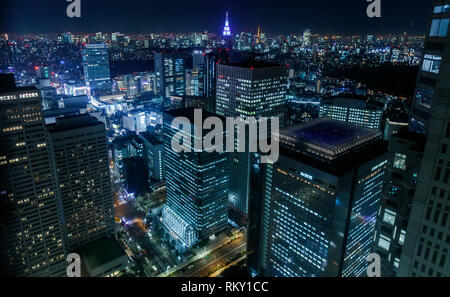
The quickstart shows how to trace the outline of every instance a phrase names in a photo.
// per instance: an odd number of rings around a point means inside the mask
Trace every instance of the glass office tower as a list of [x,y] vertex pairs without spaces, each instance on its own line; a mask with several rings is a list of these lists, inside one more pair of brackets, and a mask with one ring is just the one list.
[[327,119],[319,119],[303,125],[290,127],[280,133],[280,158],[276,163],[267,165],[264,171],[264,187],[261,192],[263,201],[259,209],[261,222],[260,229],[249,234],[249,243],[259,243],[260,249],[256,250],[249,263],[254,274],[289,277],[300,276],[363,276],[367,267],[366,257],[370,253],[379,201],[383,186],[386,162],[386,146],[380,131],[359,127],[343,122]]
[[[228,220],[227,207],[229,176],[228,165],[228,154],[215,152],[209,153],[204,151],[200,152],[194,152],[194,129],[202,129],[194,124],[194,109],[181,109],[168,112],[164,114],[164,129],[165,172],[167,191],[167,201],[162,212],[162,220],[166,227],[173,231],[187,246],[191,246],[198,241],[224,229]],[[172,120],[177,117],[184,117],[193,124],[187,135],[189,142],[183,144],[190,148],[192,152],[185,152],[177,153],[172,149],[171,142],[174,135],[180,131],[180,127],[172,126]],[[215,115],[203,111],[202,123],[204,118]],[[223,131],[218,137],[224,137]],[[209,132],[205,130],[202,137]]]
[[[216,104],[216,113],[223,116],[232,117],[241,117],[245,120],[249,117],[275,117],[279,118],[280,125],[282,126],[285,109],[285,99],[287,84],[287,71],[285,66],[252,61],[251,62],[239,63],[221,64],[217,65]],[[246,152],[240,153],[233,153],[231,158],[230,187],[229,200],[233,211],[237,213],[237,220],[241,221],[245,221],[248,212],[251,157],[247,147]],[[246,131],[246,143],[248,147],[249,132],[256,135],[257,131],[249,131],[248,125]],[[239,147],[240,143],[236,140],[235,147]]]
[[63,240],[63,222],[59,199],[58,183],[48,136],[46,132],[42,110],[40,92],[34,87],[15,87],[14,76],[0,75],[0,137],[2,142],[0,148],[0,251],[2,268],[0,273],[12,276],[64,276],[66,271],[65,257],[66,253]]
[[186,90],[185,55],[177,53],[155,53],[154,58],[157,87],[161,95],[166,99],[173,95],[184,96]]
[[105,44],[87,44],[82,51],[82,59],[84,71],[85,80],[86,84],[90,89],[91,95],[98,96],[107,94],[111,93],[111,87],[109,61],[109,55],[108,46]]

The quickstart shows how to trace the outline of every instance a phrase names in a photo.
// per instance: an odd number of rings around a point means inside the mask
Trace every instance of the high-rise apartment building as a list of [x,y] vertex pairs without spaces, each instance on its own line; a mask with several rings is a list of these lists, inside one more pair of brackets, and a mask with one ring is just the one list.
[[376,130],[359,127],[355,125],[328,119],[318,119],[303,125],[290,127],[280,133],[280,156],[278,161],[263,167],[263,179],[259,209],[260,227],[249,233],[248,252],[248,264],[254,274],[289,277],[300,276],[361,276],[365,274],[367,266],[366,257],[370,254],[379,202],[384,180],[386,161],[386,144],[382,139],[382,133]]
[[64,276],[66,271],[65,258],[66,252],[63,239],[63,221],[59,198],[59,193],[57,177],[51,152],[51,148],[42,112],[41,99],[39,90],[34,87],[15,87],[14,76],[0,75],[0,82],[0,198],[0,237],[1,273],[13,276]]
[[350,123],[367,128],[374,129],[381,129],[382,117],[384,109],[384,104],[376,101],[368,101],[367,98],[359,96],[352,96],[348,95],[348,96],[326,98],[321,101],[319,112],[319,117],[328,117],[332,119]]
[[56,119],[56,123],[48,126],[57,173],[63,213],[65,222],[67,250],[71,252],[83,245],[107,236],[114,236],[115,232],[114,222],[113,203],[108,157],[106,131],[104,124],[87,114],[72,116],[68,116]]
[[91,95],[98,96],[107,94],[111,93],[111,81],[109,63],[109,52],[107,44],[87,44],[82,51],[82,60],[86,85],[90,88]]
[[[261,117],[278,117],[280,125],[282,125],[285,111],[285,99],[287,84],[287,74],[286,67],[274,64],[253,61],[249,62],[232,64],[217,64],[216,105],[216,113],[223,116],[230,117],[241,117],[244,121],[249,117],[254,117],[258,119]],[[251,157],[247,147],[245,152],[232,154],[230,172],[230,186],[229,199],[232,210],[237,212],[238,217],[245,217],[248,212],[248,202],[249,193]],[[248,131],[248,125],[246,131],[246,145],[248,146],[249,133],[257,134],[257,131]],[[237,149],[241,144],[236,140],[235,145]]]
[[[194,129],[203,129],[194,123],[194,109],[178,109],[164,113],[164,129],[165,170],[167,193],[166,204],[162,211],[162,222],[172,231],[188,246],[192,246],[196,242],[224,229],[228,221],[227,210],[228,188],[229,182],[228,161],[228,153],[208,152],[194,152]],[[182,152],[178,153],[173,150],[171,143],[175,134],[180,133],[180,127],[172,126],[172,120],[177,117],[184,117],[190,121],[192,125],[186,134],[188,142],[182,144],[189,148],[191,152]],[[204,118],[215,115],[203,111],[202,125]],[[225,137],[224,131],[216,137]],[[202,139],[209,132],[205,130]]]

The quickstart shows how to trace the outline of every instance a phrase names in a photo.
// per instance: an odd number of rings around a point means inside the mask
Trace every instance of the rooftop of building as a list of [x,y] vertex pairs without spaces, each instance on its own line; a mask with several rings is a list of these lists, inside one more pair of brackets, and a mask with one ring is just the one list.
[[159,145],[163,144],[162,143],[155,135],[150,132],[146,131],[147,132],[140,133],[141,137],[148,141],[148,142],[154,146]]
[[244,68],[254,68],[256,69],[261,68],[280,67],[284,67],[284,66],[279,64],[266,62],[262,61],[250,60],[249,61],[237,62],[231,62],[223,64],[224,65],[237,67]]
[[[164,116],[168,115],[167,116],[175,118],[176,117],[185,117],[190,121],[193,126],[194,122],[194,111],[199,108],[183,108],[181,109],[177,109],[171,110],[164,112]],[[199,110],[202,110],[202,118],[204,119],[208,117],[217,117],[225,121],[225,118],[221,116],[201,109]]]
[[335,160],[368,144],[382,138],[382,133],[378,130],[368,129],[344,122],[325,118],[321,118],[307,123],[293,126],[281,131],[280,140],[283,143],[291,147],[303,150],[318,157],[322,157],[328,160]]
[[338,159],[332,160],[325,160],[312,154],[308,154],[303,151],[290,148],[283,145],[280,146],[280,155],[286,156],[292,159],[335,176],[341,176],[354,169],[375,159],[387,153],[388,147],[388,143],[381,139],[373,142],[369,145],[361,147],[350,154],[347,154]]
[[108,263],[118,258],[126,255],[124,251],[117,242],[114,238],[110,238],[104,237],[104,238],[94,241],[83,246],[78,249],[78,252],[83,262],[84,262],[88,269],[95,269],[95,268]]
[[85,114],[68,115],[61,117],[56,118],[56,122],[47,126],[51,132],[59,132],[89,127],[99,125],[104,125],[96,118],[91,116],[87,113],[83,113]]
[[126,144],[130,142],[136,138],[137,137],[137,133],[134,131],[127,131],[125,135],[117,137],[113,140],[113,144],[117,145],[121,145]]
[[20,87],[16,86],[14,75],[14,74],[9,73],[11,74],[0,74],[0,93],[6,93],[20,91],[38,91],[38,89],[34,86],[22,86]]

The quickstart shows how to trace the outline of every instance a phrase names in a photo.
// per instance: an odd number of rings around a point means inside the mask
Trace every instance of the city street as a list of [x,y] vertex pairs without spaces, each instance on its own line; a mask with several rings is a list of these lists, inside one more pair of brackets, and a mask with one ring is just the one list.
[[188,265],[184,265],[184,268],[180,269],[171,275],[177,277],[185,276],[198,277],[206,277],[222,267],[236,259],[244,253],[246,248],[245,238],[244,236],[240,236],[236,238],[236,239],[213,251],[202,258]]

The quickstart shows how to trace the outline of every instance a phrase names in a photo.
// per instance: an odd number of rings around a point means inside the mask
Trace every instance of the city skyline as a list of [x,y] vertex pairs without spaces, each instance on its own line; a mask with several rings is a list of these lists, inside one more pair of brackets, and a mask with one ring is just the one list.
[[369,3],[363,0],[355,2],[350,0],[332,1],[325,1],[320,4],[281,0],[274,6],[270,0],[258,1],[254,0],[241,2],[229,1],[214,2],[201,0],[192,5],[179,0],[171,1],[170,3],[133,0],[124,5],[119,1],[81,1],[82,18],[68,18],[66,14],[67,2],[63,1],[49,0],[35,2],[7,0],[2,11],[4,16],[0,22],[0,32],[21,33],[54,33],[67,31],[93,33],[98,31],[109,32],[121,31],[129,33],[194,32],[207,32],[222,34],[225,12],[228,10],[232,34],[252,30],[256,33],[259,26],[265,33],[278,34],[300,33],[307,28],[320,33],[351,34],[357,33],[372,34],[403,33],[424,34],[427,20],[423,11],[429,11],[429,3],[398,0],[393,3],[382,1],[382,18],[369,18],[366,14],[366,9]]
[[[199,292],[191,277],[212,277],[209,290],[224,279],[227,285],[215,289],[229,292],[228,277],[244,277],[250,293],[266,276],[268,285],[286,281],[285,277],[450,277],[450,153],[450,0],[433,0],[426,4],[382,0],[324,1],[317,3],[254,1],[191,2],[109,1],[82,1],[81,18],[68,18],[64,13],[70,1],[43,1],[26,5],[20,0],[1,6],[12,17],[0,22],[18,30],[30,28],[48,33],[0,34],[0,276],[101,277],[173,277],[173,290]],[[189,33],[131,34],[125,32],[149,28]],[[328,28],[348,33],[332,35],[320,32]],[[291,34],[270,34],[279,27]],[[366,11],[380,2],[383,10]],[[196,30],[199,23],[208,29]],[[368,33],[375,29],[386,34]]]

